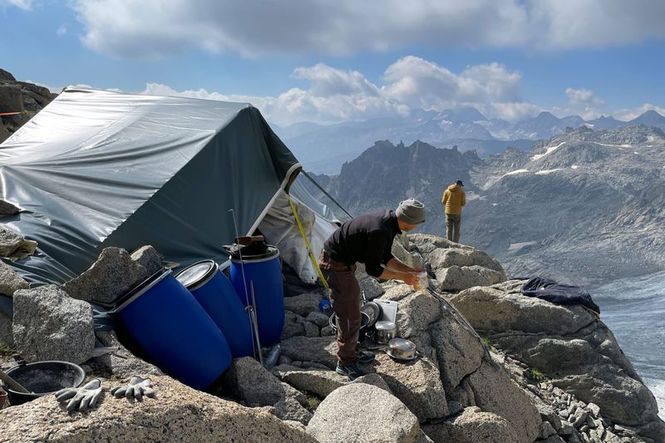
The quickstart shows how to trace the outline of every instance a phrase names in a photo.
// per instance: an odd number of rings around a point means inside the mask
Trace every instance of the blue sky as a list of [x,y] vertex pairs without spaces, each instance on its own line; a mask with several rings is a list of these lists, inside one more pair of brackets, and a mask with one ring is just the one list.
[[665,2],[642,0],[453,0],[425,1],[287,0],[0,0],[0,26],[3,45],[0,66],[20,79],[33,81],[57,90],[67,85],[85,85],[105,89],[253,102],[273,121],[282,125],[301,121],[332,122],[407,113],[415,109],[439,110],[472,105],[488,116],[516,120],[547,110],[559,115],[578,114],[590,119],[607,113],[626,120],[650,108],[665,114]]

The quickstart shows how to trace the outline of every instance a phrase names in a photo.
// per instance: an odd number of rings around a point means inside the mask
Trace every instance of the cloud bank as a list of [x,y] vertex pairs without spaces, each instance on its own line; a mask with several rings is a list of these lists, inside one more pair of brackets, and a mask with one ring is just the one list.
[[[415,45],[460,48],[516,48],[540,50],[561,50],[625,45],[665,37],[665,2],[646,0],[473,0],[412,0],[407,2],[400,0],[340,0],[333,2],[322,0],[239,1],[225,0],[72,0],[72,4],[84,28],[83,43],[92,50],[112,56],[151,59],[191,50],[199,50],[215,53],[235,53],[248,57],[287,54],[348,55],[365,51],[382,51],[406,49]],[[0,0],[21,7],[30,7],[31,0]]]
[[374,84],[358,71],[341,70],[321,63],[308,67],[300,67],[294,70],[292,77],[308,81],[308,89],[292,88],[274,97],[257,97],[237,95],[228,95],[202,90],[176,91],[165,85],[151,83],[146,86],[144,93],[188,96],[189,97],[249,102],[261,109],[272,122],[284,125],[300,121],[327,123],[389,116],[404,115],[415,109],[439,111],[462,106],[473,106],[488,116],[514,120],[528,116],[540,110],[538,106],[524,102],[520,98],[521,75],[497,63],[470,66],[459,73],[454,73],[444,67],[418,57],[408,56],[399,59],[386,68],[380,84]]

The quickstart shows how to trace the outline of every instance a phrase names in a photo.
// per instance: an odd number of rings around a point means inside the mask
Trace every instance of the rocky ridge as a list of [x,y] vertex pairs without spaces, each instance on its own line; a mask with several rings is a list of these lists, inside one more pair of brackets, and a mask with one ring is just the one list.
[[56,94],[51,93],[47,88],[30,83],[16,80],[12,74],[0,68],[0,114],[7,113],[12,113],[12,115],[0,115],[0,144],[20,127],[28,121],[38,112],[51,101],[55,98]]
[[[0,440],[88,441],[92,439],[185,441],[193,437],[223,441],[327,441],[474,442],[662,442],[664,423],[657,418],[655,402],[601,320],[579,306],[560,306],[518,295],[519,281],[506,281],[500,264],[484,252],[433,236],[416,234],[397,244],[395,253],[405,261],[422,259],[435,286],[448,292],[435,295],[392,282],[378,283],[360,272],[359,277],[368,299],[380,298],[399,302],[398,334],[415,342],[421,356],[413,362],[399,363],[380,352],[368,375],[351,382],[335,373],[335,342],[326,318],[318,310],[319,290],[286,298],[286,320],[278,365],[269,371],[251,358],[235,359],[214,396],[195,391],[162,374],[157,368],[133,356],[110,332],[96,333],[106,352],[91,352],[83,365],[90,377],[100,377],[108,387],[138,373],[154,379],[158,397],[138,403],[119,401],[106,394],[100,405],[88,413],[66,414],[51,396],[0,411],[0,425],[5,431]],[[112,262],[124,269],[152,268],[159,256],[154,251],[144,247],[138,255],[109,250],[69,288],[109,287],[108,280],[123,287],[138,276],[127,271],[123,282],[108,264]],[[15,306],[13,336],[20,353],[26,356],[35,345],[27,341],[20,317],[42,301],[37,288],[16,290],[13,295],[26,298]],[[81,327],[75,315],[52,318],[53,328],[66,337],[70,320]],[[459,269],[454,279],[450,277],[447,269]],[[74,305],[88,302],[71,298]]]
[[594,285],[617,279],[665,270],[665,232],[662,228],[665,217],[665,153],[665,133],[655,127],[633,126],[609,130],[594,131],[584,128],[573,130],[539,144],[530,152],[510,148],[498,156],[482,159],[468,152],[463,153],[450,149],[438,149],[421,142],[406,147],[385,142],[378,143],[355,160],[344,165],[339,175],[320,180],[336,199],[354,215],[371,209],[393,207],[405,197],[415,197],[424,202],[429,210],[424,232],[445,232],[443,211],[440,202],[443,189],[458,178],[464,181],[467,200],[462,223],[462,241],[487,252],[501,261],[510,276],[520,277],[536,275],[547,276],[563,283]]

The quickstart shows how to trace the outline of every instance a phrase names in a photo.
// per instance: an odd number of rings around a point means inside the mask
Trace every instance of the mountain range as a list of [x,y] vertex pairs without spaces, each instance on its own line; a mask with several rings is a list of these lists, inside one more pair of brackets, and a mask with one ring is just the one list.
[[596,131],[584,126],[538,143],[530,152],[512,148],[482,159],[476,152],[449,148],[440,149],[420,141],[407,146],[386,141],[378,142],[355,159],[343,165],[339,174],[334,176],[317,175],[317,180],[353,215],[381,207],[394,207],[402,198],[413,197],[423,200],[428,209],[428,220],[419,231],[444,234],[444,217],[440,202],[442,192],[447,185],[458,179],[464,180],[468,203],[463,213],[461,241],[487,251],[498,258],[515,278],[542,275],[567,283],[593,285],[621,278],[665,270],[665,133],[659,128],[641,125]]
[[393,143],[411,144],[417,140],[442,148],[457,146],[461,151],[474,150],[482,157],[502,152],[508,147],[531,149],[536,142],[563,134],[569,128],[588,127],[598,131],[642,124],[665,129],[665,117],[654,111],[648,111],[636,118],[626,122],[605,116],[587,121],[578,116],[559,118],[549,112],[541,112],[538,116],[513,123],[500,119],[488,119],[475,108],[467,107],[442,112],[418,110],[404,116],[378,118],[362,121],[352,121],[329,125],[322,125],[314,123],[299,123],[285,127],[273,126],[278,134],[302,162],[307,170],[318,173],[337,174],[343,163],[354,159],[368,146],[372,145],[376,140],[388,140]]

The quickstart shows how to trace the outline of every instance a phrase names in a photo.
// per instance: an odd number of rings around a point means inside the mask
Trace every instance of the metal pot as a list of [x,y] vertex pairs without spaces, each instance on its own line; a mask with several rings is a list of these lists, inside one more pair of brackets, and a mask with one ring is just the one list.
[[409,340],[401,338],[393,338],[388,342],[388,346],[386,352],[393,359],[406,361],[413,360],[417,358],[417,352],[415,343]]
[[394,338],[396,334],[396,323],[389,321],[377,321],[374,326],[376,331],[375,334],[375,342],[382,344],[387,344],[390,340]]

